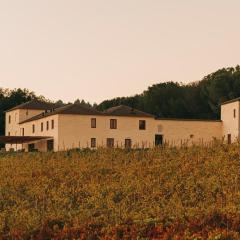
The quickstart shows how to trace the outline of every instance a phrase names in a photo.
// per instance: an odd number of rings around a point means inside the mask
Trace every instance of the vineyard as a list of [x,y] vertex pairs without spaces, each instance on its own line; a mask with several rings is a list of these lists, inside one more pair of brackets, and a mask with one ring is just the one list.
[[96,151],[85,150],[54,153],[21,153],[1,154],[0,161],[0,239],[85,239],[89,240],[102,239],[108,240],[113,239],[186,239],[190,240],[211,239],[240,239],[240,145],[237,143],[232,145],[217,144],[211,147],[171,148],[161,148],[149,150],[142,150],[100,149]]

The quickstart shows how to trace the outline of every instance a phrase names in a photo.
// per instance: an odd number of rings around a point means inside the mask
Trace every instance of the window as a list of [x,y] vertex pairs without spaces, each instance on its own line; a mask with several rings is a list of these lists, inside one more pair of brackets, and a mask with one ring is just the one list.
[[110,119],[110,129],[117,129],[117,119]]
[[35,149],[35,144],[28,144],[28,152],[33,152]]
[[91,138],[91,148],[96,148],[96,138]]
[[43,127],[44,129],[43,123],[42,121],[41,126],[41,130],[43,133]]
[[145,130],[146,128],[146,121],[144,120],[139,120],[139,130]]
[[22,128],[22,136],[24,136],[24,128]]
[[51,123],[51,128],[54,129],[54,120],[52,120]]
[[131,149],[132,143],[131,139],[125,139],[125,148],[127,149]]
[[10,132],[8,132],[8,136],[10,136]]
[[236,109],[234,109],[233,113],[233,117],[236,118]]
[[107,138],[107,147],[112,148],[114,147],[114,138]]
[[46,124],[46,129],[48,132],[49,128],[49,121],[47,121]]
[[91,128],[96,128],[96,118],[91,118]]
[[9,125],[11,122],[11,115],[9,115],[8,120]]
[[227,143],[230,144],[231,144],[232,140],[231,142],[231,134],[228,134],[227,137]]
[[35,133],[35,125],[33,123],[32,128],[32,133]]

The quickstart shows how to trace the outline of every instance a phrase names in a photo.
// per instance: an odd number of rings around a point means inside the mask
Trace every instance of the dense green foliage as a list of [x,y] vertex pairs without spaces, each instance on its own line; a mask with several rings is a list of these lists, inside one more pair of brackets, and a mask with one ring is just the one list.
[[53,153],[14,153],[0,156],[0,235],[6,239],[193,239],[239,239],[240,209],[240,147],[238,143],[231,145],[217,144],[213,147],[169,148],[135,151],[127,151],[119,149],[100,149],[96,151],[77,151]]
[[220,104],[224,101],[235,98],[240,96],[240,67],[238,66],[235,68],[225,68],[218,71],[207,76],[201,81],[185,85],[177,83],[171,82],[157,84],[150,87],[141,94],[131,97],[116,98],[111,100],[107,100],[101,103],[98,107],[98,109],[103,110],[116,105],[122,104],[137,108],[155,115],[161,117],[186,118],[192,118],[215,119],[219,118],[220,114]]

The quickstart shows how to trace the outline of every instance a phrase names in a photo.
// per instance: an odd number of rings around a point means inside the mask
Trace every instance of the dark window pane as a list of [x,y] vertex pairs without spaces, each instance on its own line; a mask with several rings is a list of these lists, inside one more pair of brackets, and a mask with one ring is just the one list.
[[107,138],[107,147],[112,148],[114,147],[114,139],[112,138]]
[[96,146],[96,138],[91,138],[91,148],[95,148]]
[[91,128],[96,128],[96,118],[91,118]]
[[52,120],[51,123],[51,128],[54,129],[54,120]]
[[115,119],[110,119],[110,129],[117,129],[117,120]]
[[144,120],[139,120],[139,129],[141,130],[145,130],[146,128],[146,121]]

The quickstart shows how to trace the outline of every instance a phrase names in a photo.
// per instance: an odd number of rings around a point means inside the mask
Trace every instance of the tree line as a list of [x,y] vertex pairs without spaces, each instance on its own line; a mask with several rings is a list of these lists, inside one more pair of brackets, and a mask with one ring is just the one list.
[[[187,84],[172,82],[161,83],[152,85],[145,91],[143,93],[128,97],[118,97],[110,100],[106,100],[99,104],[90,105],[90,103],[77,99],[75,102],[86,106],[95,108],[102,111],[108,108],[122,104],[156,115],[157,117],[172,118],[206,119],[219,119],[220,115],[220,106],[222,102],[235,98],[240,97],[240,65],[233,68],[224,68],[208,75],[200,81]],[[38,96],[33,92],[26,89],[16,89],[12,90],[0,88],[0,135],[4,135],[5,123],[5,118],[4,111],[27,101],[38,99],[44,101],[50,101],[43,96]],[[63,103],[60,99],[57,103]]]

